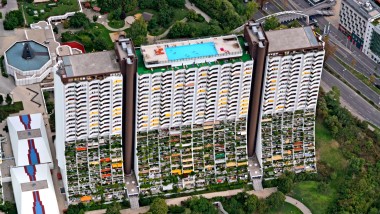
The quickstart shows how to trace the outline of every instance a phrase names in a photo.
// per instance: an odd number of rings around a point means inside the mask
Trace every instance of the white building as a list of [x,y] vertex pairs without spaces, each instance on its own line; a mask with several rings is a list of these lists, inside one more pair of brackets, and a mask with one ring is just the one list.
[[363,51],[367,56],[368,48],[369,48],[368,44],[370,39],[371,29],[369,25],[375,18],[380,16],[380,9],[378,5],[374,2],[367,0],[342,0],[340,14],[339,30],[343,32],[347,37],[347,39]]
[[59,210],[55,193],[55,189],[53,183],[50,170],[53,168],[52,158],[46,133],[44,121],[41,114],[32,114],[30,115],[24,115],[9,117],[8,116],[7,121],[13,152],[15,158],[16,166],[10,169],[13,191],[16,203],[18,214],[42,214],[47,213],[58,214]]
[[114,198],[121,199],[124,193],[123,163],[121,138],[122,126],[122,87],[123,81],[119,66],[114,51],[101,52],[59,57],[59,68],[54,77],[56,122],[56,147],[58,164],[61,170],[63,180],[69,203],[92,200],[98,201],[102,198],[97,192],[103,190],[105,199],[108,201]]
[[52,157],[45,127],[45,123],[43,119],[41,114],[32,114],[30,115],[23,115],[11,117],[7,117],[7,122],[11,141],[12,145],[12,148],[15,159],[16,166],[23,166],[39,164],[46,163],[53,170],[53,164]]
[[[293,28],[289,29],[269,31],[264,32],[259,24],[252,24],[247,27],[246,31],[255,41],[261,41],[266,48],[266,52],[264,58],[265,63],[263,67],[264,71],[264,76],[262,89],[260,119],[256,145],[256,153],[258,160],[264,171],[264,178],[271,178],[280,175],[283,171],[288,170],[297,172],[306,171],[316,171],[316,165],[314,133],[314,126],[315,114],[322,71],[325,51],[324,50],[324,44],[321,37],[315,34],[310,27]],[[261,40],[259,34],[263,35]],[[259,60],[255,62],[262,64]]]
[[12,179],[12,183],[14,196],[16,202],[17,210],[19,214],[56,214],[60,213],[57,202],[54,186],[50,172],[49,164],[38,164],[36,165],[31,165],[20,167],[15,167],[10,170]]
[[17,42],[6,51],[4,55],[5,63],[5,67],[8,74],[13,76],[17,85],[27,85],[37,83],[42,81],[51,71],[52,67],[51,68],[52,62],[51,57],[49,51],[47,47],[41,44],[34,41],[28,40],[30,41],[23,41]]
[[[253,63],[252,59],[243,48],[244,44],[243,39],[234,35],[217,37],[175,42],[144,46],[136,53],[143,56],[144,63],[138,67],[137,115],[137,132],[135,164],[134,170],[143,194],[148,194],[149,190],[156,193],[161,189],[174,186],[187,189],[201,188],[211,183],[234,182],[247,179],[247,167],[248,163],[247,148],[247,132],[248,110],[250,98]],[[177,182],[168,182],[172,176],[185,175]]]

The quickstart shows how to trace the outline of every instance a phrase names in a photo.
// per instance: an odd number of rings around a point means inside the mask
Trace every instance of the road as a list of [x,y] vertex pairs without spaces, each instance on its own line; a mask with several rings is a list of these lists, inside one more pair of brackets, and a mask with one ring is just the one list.
[[328,72],[328,71],[324,70],[322,74],[322,81],[321,85],[324,90],[327,91],[331,89],[334,85],[340,89],[341,104],[351,111],[356,117],[357,115],[359,119],[363,119],[368,121],[377,126],[380,127],[380,112],[371,105],[359,95],[348,86],[344,83]]
[[378,93],[374,91],[365,84],[349,71],[344,68],[335,58],[331,57],[329,57],[325,62],[325,64],[331,68],[337,73],[343,77],[346,81],[352,85],[358,90],[366,97],[372,101],[377,105],[380,101],[380,97]]

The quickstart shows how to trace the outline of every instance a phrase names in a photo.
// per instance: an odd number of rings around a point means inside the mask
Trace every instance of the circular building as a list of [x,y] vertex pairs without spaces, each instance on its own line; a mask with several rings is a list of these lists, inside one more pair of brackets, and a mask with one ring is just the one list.
[[31,40],[27,41],[16,42],[5,52],[4,56],[7,73],[13,76],[17,85],[25,85],[32,84],[40,82],[50,73],[51,69],[52,62],[49,50],[46,46]]

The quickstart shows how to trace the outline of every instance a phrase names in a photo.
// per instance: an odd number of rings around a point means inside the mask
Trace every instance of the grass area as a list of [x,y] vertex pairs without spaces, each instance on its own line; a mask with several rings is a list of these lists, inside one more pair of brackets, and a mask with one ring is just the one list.
[[377,93],[380,94],[380,89],[375,86],[375,85],[371,83],[369,78],[368,78],[363,74],[359,72],[349,65],[347,64],[337,57],[334,58],[345,68],[345,69],[349,71],[365,84]]
[[13,104],[9,105],[0,105],[0,122],[1,122],[9,116],[10,114],[17,113],[20,111],[24,110],[23,105],[24,104],[20,101],[18,102],[14,102]]
[[317,121],[316,124],[316,131],[315,129],[316,137],[316,142],[317,154],[319,155],[318,160],[325,163],[330,167],[334,169],[342,169],[346,168],[347,164],[347,162],[343,156],[340,149],[339,148],[339,144],[334,140],[333,139],[327,128],[319,121]]
[[311,181],[305,181],[296,184],[291,195],[298,200],[302,202],[305,206],[309,208],[313,214],[323,214],[327,213],[328,206],[332,203],[335,198],[335,191],[331,189],[330,188],[328,192],[320,192],[319,187],[319,182]]
[[108,25],[113,28],[118,29],[124,27],[125,23],[125,21],[123,20],[112,20],[108,22]]
[[302,214],[301,210],[300,210],[295,206],[289,203],[286,203],[285,201],[284,205],[279,208],[274,210],[271,210],[267,213],[270,214]]
[[[79,11],[79,4],[77,0],[59,0],[58,2],[48,1],[50,2],[36,4],[30,3],[25,2],[27,1],[22,1],[21,5],[23,8],[24,13],[28,24],[34,23],[39,21],[41,20],[45,20],[49,17],[52,16],[63,15],[68,12],[72,12]],[[35,15],[34,11],[37,11],[37,16],[33,16]],[[50,5],[55,4],[54,6],[49,6],[50,3]],[[40,10],[44,10],[43,14]]]

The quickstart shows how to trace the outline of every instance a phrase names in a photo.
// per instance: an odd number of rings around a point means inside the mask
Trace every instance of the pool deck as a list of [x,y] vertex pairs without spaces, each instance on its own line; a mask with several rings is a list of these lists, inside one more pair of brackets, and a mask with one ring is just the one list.
[[238,39],[236,35],[227,35],[229,36],[214,37],[183,41],[178,41],[167,43],[157,44],[145,46],[141,46],[141,53],[143,57],[144,63],[147,68],[159,67],[181,63],[184,64],[190,64],[190,61],[199,60],[207,58],[210,58],[210,56],[192,57],[175,60],[169,60],[168,56],[166,52],[166,48],[178,47],[183,46],[199,44],[207,43],[211,42],[215,44],[217,55],[213,56],[216,60],[225,58],[238,57],[242,56],[243,52]]

